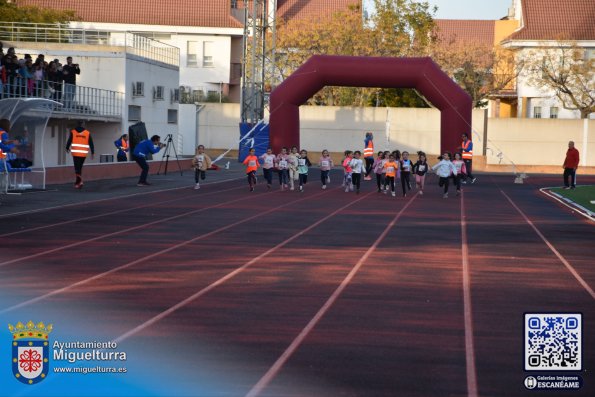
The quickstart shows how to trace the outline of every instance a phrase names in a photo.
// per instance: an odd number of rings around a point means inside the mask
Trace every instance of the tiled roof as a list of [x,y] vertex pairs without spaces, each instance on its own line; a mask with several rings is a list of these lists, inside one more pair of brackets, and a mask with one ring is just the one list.
[[305,19],[318,18],[322,16],[329,16],[338,11],[347,10],[350,5],[359,4],[360,6],[363,0],[277,0],[277,17],[287,21],[295,19]]
[[75,12],[79,20],[87,22],[95,22],[133,24],[210,27],[237,28],[243,26],[230,15],[230,0],[19,0],[16,4],[27,5],[64,10],[71,10]]
[[470,43],[490,46],[494,45],[495,20],[456,20],[436,19],[436,34],[439,41],[447,45],[454,44],[463,44]]
[[568,40],[595,40],[595,0],[523,0],[523,19],[524,27],[520,30],[511,35],[508,39],[517,40],[555,40],[559,39]]

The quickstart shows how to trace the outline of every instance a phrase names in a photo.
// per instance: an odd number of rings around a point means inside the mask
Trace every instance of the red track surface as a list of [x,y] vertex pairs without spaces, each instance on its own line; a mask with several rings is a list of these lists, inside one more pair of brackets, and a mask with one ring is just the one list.
[[[141,346],[150,356],[157,345],[169,352],[171,361],[188,367],[196,356],[209,363],[209,368],[194,367],[196,384],[217,374],[223,378],[218,392],[222,395],[246,395],[261,379],[261,396],[521,396],[537,394],[523,388],[523,312],[583,312],[583,389],[572,396],[595,396],[595,331],[595,266],[595,226],[539,193],[537,187],[555,184],[557,179],[529,179],[526,185],[512,185],[512,177],[482,176],[480,183],[464,188],[464,203],[453,194],[445,201],[431,178],[422,197],[394,198],[372,192],[368,182],[360,196],[334,189],[321,191],[317,183],[309,183],[306,192],[247,192],[244,186],[232,191],[229,185],[209,185],[198,193],[188,190],[151,194],[151,201],[120,199],[39,212],[5,219],[0,223],[0,238],[9,243],[0,259],[1,316],[42,308],[47,315],[94,319],[97,335]],[[464,294],[464,262],[468,266],[467,300]],[[120,212],[124,205],[146,208]]]

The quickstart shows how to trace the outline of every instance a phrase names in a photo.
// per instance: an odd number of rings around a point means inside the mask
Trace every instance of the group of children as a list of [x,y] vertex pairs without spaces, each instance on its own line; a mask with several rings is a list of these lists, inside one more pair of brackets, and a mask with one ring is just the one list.
[[[396,183],[400,180],[403,198],[412,190],[412,179],[414,175],[416,187],[420,195],[424,195],[425,178],[427,173],[432,169],[439,177],[439,186],[444,189],[443,197],[447,199],[450,182],[452,178],[458,196],[466,175],[465,165],[459,153],[455,153],[453,160],[449,151],[438,158],[439,162],[432,167],[429,166],[425,153],[421,151],[417,152],[418,158],[415,162],[409,158],[409,152],[396,150],[392,152],[386,151],[379,151],[368,174],[374,173],[376,177],[377,192],[387,194],[390,190],[392,197],[396,196]],[[263,168],[263,175],[268,189],[272,188],[274,172],[278,173],[280,190],[298,190],[302,193],[308,180],[308,173],[312,163],[306,150],[299,151],[295,146],[289,150],[285,146],[278,155],[272,154],[272,149],[268,148],[262,156],[256,157],[253,147],[243,162],[246,167],[246,173],[250,191],[254,191],[257,181],[256,174],[259,168]],[[362,180],[366,175],[366,167],[360,151],[354,151],[346,150],[340,165],[343,169],[343,180],[342,186],[346,192],[354,191],[359,194]],[[211,159],[204,152],[204,145],[199,145],[193,161],[195,172],[195,190],[200,188],[199,180],[205,180],[205,172],[211,165]],[[322,152],[317,164],[320,170],[320,177],[322,189],[326,189],[330,179],[330,171],[335,165],[327,149]]]

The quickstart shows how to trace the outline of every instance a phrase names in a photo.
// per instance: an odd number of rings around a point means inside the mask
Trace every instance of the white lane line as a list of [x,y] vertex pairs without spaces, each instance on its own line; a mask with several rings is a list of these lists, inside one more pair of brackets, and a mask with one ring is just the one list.
[[376,240],[369,248],[354,266],[342,282],[319,310],[270,368],[252,388],[246,395],[246,397],[255,397],[259,395],[275,377],[284,365],[306,338],[338,298],[368,258],[377,247],[404,212],[415,199],[418,195],[414,195],[392,220]]
[[[262,216],[298,202],[319,196],[326,193],[322,192],[315,195],[288,202],[284,204],[244,219],[222,227],[208,233],[203,234],[195,238],[183,242],[162,250],[109,270],[95,275],[58,289],[51,291],[47,293],[1,310],[0,315],[43,300],[55,295],[63,293],[75,288],[104,277],[111,274],[130,267],[166,253],[170,252],[187,245],[211,236]],[[219,204],[224,205],[230,202]],[[246,198],[242,198],[238,200],[243,200]]]
[[149,327],[155,323],[161,320],[177,310],[192,302],[218,286],[229,280],[245,270],[250,266],[288,244],[316,227],[345,209],[362,200],[371,195],[373,193],[368,193],[360,198],[351,202],[327,215],[316,222],[287,239],[247,262],[199,291],[166,310],[162,312],[136,327],[117,337],[114,342],[118,343]]
[[[185,189],[189,188],[187,186],[171,188],[149,191],[147,191],[114,197],[78,202],[67,204],[55,206],[23,211],[4,214],[0,215],[0,219],[4,218],[17,216],[26,214],[35,213],[70,207],[75,206],[79,206],[97,203],[102,202],[115,200],[143,195],[166,192],[171,191]],[[242,177],[237,177],[209,183],[210,184],[218,184],[236,180],[244,178]]]
[[523,218],[531,227],[542,240],[564,265],[568,270],[583,287],[594,300],[595,298],[595,292],[574,268],[556,248],[549,241],[526,215],[513,201],[501,188],[500,191]]
[[475,355],[473,333],[472,309],[471,298],[471,282],[469,264],[468,248],[467,229],[465,205],[464,196],[464,192],[461,192],[461,232],[462,268],[464,311],[465,341],[466,371],[468,397],[478,397],[477,375],[475,359]]
[[234,188],[222,190],[195,195],[189,195],[167,200],[154,202],[134,207],[129,207],[114,211],[98,214],[91,216],[73,219],[52,224],[29,228],[3,234],[0,234],[0,237],[6,237],[49,228],[98,218],[106,216],[109,216],[129,211],[132,211],[153,206],[158,206],[164,204],[188,199],[194,197],[203,197],[212,195],[218,193],[226,192],[243,188],[242,186]]

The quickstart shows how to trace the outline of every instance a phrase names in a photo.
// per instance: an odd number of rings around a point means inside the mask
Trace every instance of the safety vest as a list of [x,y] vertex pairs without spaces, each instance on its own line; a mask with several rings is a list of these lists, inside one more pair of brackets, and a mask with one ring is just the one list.
[[368,142],[367,147],[364,149],[363,154],[364,157],[373,157],[374,155],[374,148],[373,141],[371,138]]
[[71,148],[70,149],[72,156],[77,157],[86,157],[89,151],[89,143],[90,131],[86,130],[79,132],[73,129],[71,130],[72,138]]
[[6,155],[0,147],[0,160],[5,159],[6,157]]
[[462,158],[464,159],[471,160],[473,156],[473,151],[471,150],[469,150],[470,144],[471,146],[471,140],[467,140],[466,142],[462,142],[462,144],[461,146],[463,150],[462,154]]
[[125,152],[127,151],[128,147],[128,142],[122,138],[121,139],[121,150]]

